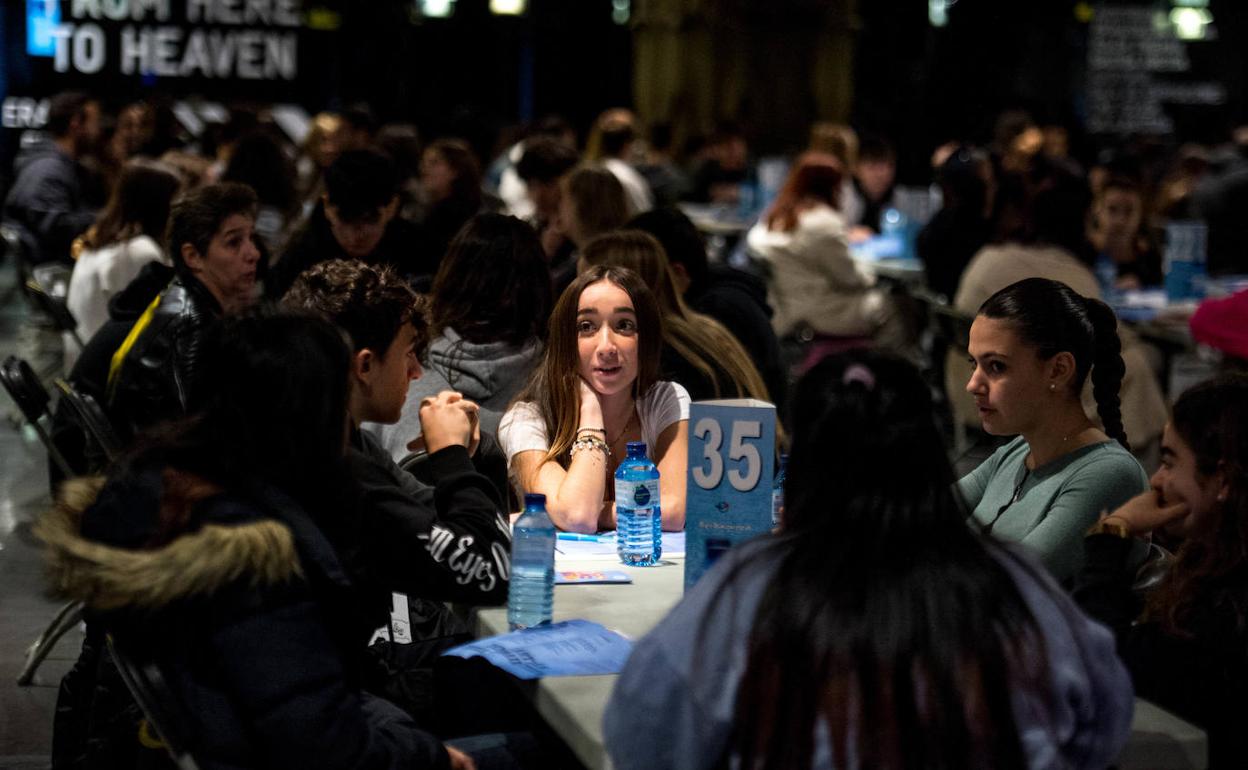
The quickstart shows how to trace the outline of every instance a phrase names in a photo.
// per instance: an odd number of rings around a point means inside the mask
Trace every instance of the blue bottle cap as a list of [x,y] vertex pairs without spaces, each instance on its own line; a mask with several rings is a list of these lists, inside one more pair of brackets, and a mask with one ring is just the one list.
[[546,501],[546,495],[539,493],[525,493],[524,497],[525,507],[540,506],[544,508]]
[[631,455],[636,453],[645,454],[646,452],[647,446],[645,442],[627,442],[626,451]]

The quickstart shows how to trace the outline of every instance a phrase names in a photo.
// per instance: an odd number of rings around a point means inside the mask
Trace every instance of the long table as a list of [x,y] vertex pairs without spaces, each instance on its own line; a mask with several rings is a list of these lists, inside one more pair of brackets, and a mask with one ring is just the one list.
[[[653,568],[630,567],[604,560],[559,560],[557,569],[590,571],[608,569],[626,571],[633,580],[631,584],[556,585],[553,620],[588,619],[637,640],[658,623],[682,596],[684,558],[665,559]],[[543,678],[530,690],[536,709],[589,770],[604,770],[612,766],[605,752],[602,719],[616,676],[601,676]],[[1179,770],[1204,768],[1207,763],[1207,741],[1204,731],[1152,704],[1137,698],[1131,736],[1116,766],[1122,770],[1139,770],[1162,767]],[[505,608],[479,610],[475,632],[481,637],[507,632]]]

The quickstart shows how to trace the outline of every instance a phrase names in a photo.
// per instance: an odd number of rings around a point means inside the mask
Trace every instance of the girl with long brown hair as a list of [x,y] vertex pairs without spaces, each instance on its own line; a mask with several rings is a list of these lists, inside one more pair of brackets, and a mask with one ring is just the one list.
[[[1150,479],[1150,489],[1098,521],[1084,541],[1086,560],[1074,593],[1083,608],[1116,631],[1120,652],[1133,677],[1137,694],[1154,701],[1205,728],[1210,738],[1209,768],[1240,767],[1248,751],[1248,738],[1243,729],[1248,722],[1248,665],[1248,374],[1228,374],[1187,390],[1175,403],[1171,420],[1163,430],[1160,467]],[[1180,543],[1177,552],[1138,569],[1128,568],[1139,540],[1157,537]],[[1147,576],[1161,565],[1164,576],[1149,589]]]
[[689,395],[679,384],[659,380],[659,360],[663,333],[662,318],[655,297],[635,271],[602,265],[584,270],[562,294],[552,313],[544,359],[500,422],[499,437],[513,477],[525,493],[545,493],[551,520],[562,529],[585,532],[616,528],[611,479],[630,441],[644,441],[660,472],[662,525],[665,530],[683,530]]
[[733,335],[718,322],[708,316],[692,311],[677,292],[663,247],[652,236],[640,231],[626,230],[604,234],[586,244],[581,256],[583,266],[610,265],[632,269],[654,291],[663,320],[663,348],[661,356],[661,374],[685,386],[692,400],[724,398],[754,398],[771,401],[766,386],[748,355]]

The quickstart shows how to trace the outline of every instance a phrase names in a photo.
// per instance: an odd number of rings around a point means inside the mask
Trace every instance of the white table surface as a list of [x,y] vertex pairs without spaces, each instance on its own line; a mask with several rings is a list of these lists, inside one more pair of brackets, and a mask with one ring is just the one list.
[[[607,569],[625,571],[634,581],[630,584],[555,585],[554,621],[587,619],[635,639],[645,636],[683,596],[684,557],[665,559],[653,568],[632,567],[600,560],[558,560],[557,569],[594,571]],[[604,749],[602,720],[616,675],[540,678],[531,691],[536,709],[585,766],[593,770],[605,770],[612,767]],[[1204,768],[1207,763],[1207,740],[1204,731],[1155,705],[1137,698],[1131,736],[1116,766],[1121,770],[1180,770]],[[507,632],[506,608],[492,608],[478,611],[475,631],[479,638]]]

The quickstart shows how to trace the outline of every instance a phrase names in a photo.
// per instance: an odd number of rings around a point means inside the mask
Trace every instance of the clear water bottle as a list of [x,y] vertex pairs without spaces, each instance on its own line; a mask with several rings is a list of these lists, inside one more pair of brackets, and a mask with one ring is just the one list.
[[660,474],[656,466],[647,456],[645,442],[628,442],[627,455],[615,472],[615,497],[617,524],[617,552],[622,563],[632,566],[650,566],[656,564],[661,556]]
[[780,454],[780,467],[774,479],[772,494],[772,520],[773,526],[779,525],[782,520],[785,502],[784,487],[788,458],[788,454]]
[[1101,296],[1107,300],[1117,291],[1118,273],[1118,266],[1114,264],[1108,254],[1103,252],[1096,257],[1096,281],[1101,288]]
[[525,494],[525,510],[515,524],[513,531],[508,608],[508,622],[511,629],[526,628],[550,623],[552,619],[554,579],[554,552],[556,540],[556,530],[546,511],[544,494]]

